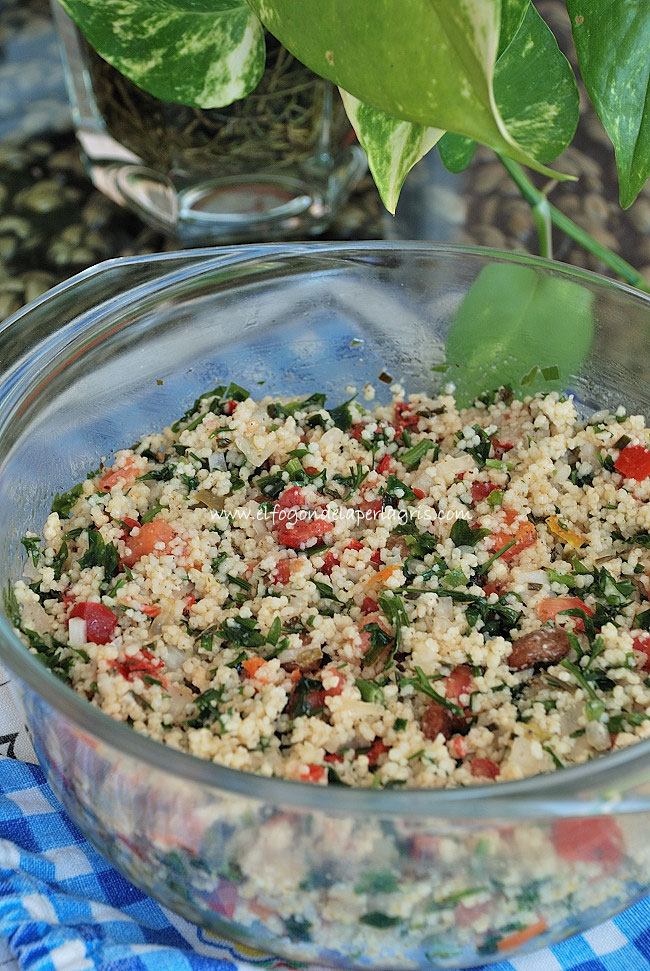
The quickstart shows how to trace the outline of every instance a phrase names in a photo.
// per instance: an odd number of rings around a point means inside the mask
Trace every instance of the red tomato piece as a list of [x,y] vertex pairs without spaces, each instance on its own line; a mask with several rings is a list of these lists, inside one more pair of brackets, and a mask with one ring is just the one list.
[[483,590],[485,595],[489,596],[493,593],[499,595],[503,592],[504,588],[503,584],[499,582],[488,582],[483,585]]
[[493,534],[490,540],[490,545],[493,552],[495,552],[502,548],[514,538],[516,543],[502,554],[501,559],[507,561],[512,559],[524,550],[534,544],[537,539],[537,532],[534,525],[528,521],[524,521],[518,527],[514,536],[510,533],[504,531]]
[[164,668],[164,663],[146,648],[142,648],[139,654],[132,657],[127,657],[121,661],[116,660],[111,663],[126,680],[133,681],[136,677],[140,677],[146,675],[158,677],[160,670]]
[[363,549],[363,544],[356,539],[352,539],[347,545],[344,549],[346,550],[349,549],[359,551]]
[[641,445],[627,445],[620,453],[618,458],[614,464],[617,471],[627,478],[633,479],[637,481],[644,481],[650,474],[650,450]]
[[492,440],[492,446],[494,453],[496,459],[500,460],[504,454],[514,448],[514,444],[510,442],[501,442],[493,437]]
[[472,483],[471,492],[473,503],[479,502],[487,498],[493,491],[498,490],[499,487],[492,482],[480,480],[477,480]]
[[252,657],[242,661],[242,667],[248,677],[254,677],[257,672],[266,662],[261,657]]
[[381,475],[385,475],[388,473],[391,463],[391,459],[390,455],[386,454],[382,458],[377,468],[377,472]]
[[304,470],[307,474],[315,476],[318,475],[319,471],[316,467],[312,466],[307,466]]
[[292,486],[286,490],[275,503],[275,509],[280,510],[305,505],[306,499],[303,489],[298,486]]
[[330,550],[325,554],[324,561],[320,571],[328,576],[330,576],[333,569],[339,562],[339,557],[335,552]]
[[407,402],[395,402],[395,427],[400,431],[408,427],[413,427],[417,425],[419,421],[419,416],[413,413],[414,404]]
[[388,747],[384,743],[382,739],[376,738],[367,754],[370,766],[374,766],[377,762],[380,756],[384,754],[388,751]]
[[344,758],[340,755],[336,753],[329,753],[324,756],[324,761],[330,763],[344,763]]
[[157,605],[145,604],[146,605],[141,605],[137,608],[148,617],[153,618],[157,616],[160,612],[161,608]]
[[377,612],[379,608],[377,601],[367,596],[363,600],[361,607],[362,613],[367,614]]
[[137,466],[132,458],[127,458],[123,466],[106,470],[99,479],[97,486],[99,491],[104,492],[109,492],[113,487],[119,483],[123,485],[127,483],[135,480],[137,472]]
[[358,441],[361,441],[363,431],[366,425],[363,424],[357,424],[352,426],[348,432],[349,436],[353,438]]
[[224,413],[229,416],[233,414],[237,406],[237,402],[233,400],[228,400],[224,406]]
[[[169,546],[177,535],[171,526],[164,519],[156,519],[141,526],[136,536],[130,535],[125,542],[127,546],[126,552],[121,558],[123,563],[130,567],[134,565],[142,556],[150,554],[159,555],[169,552]],[[163,543],[165,548],[161,550],[156,547],[158,543]]]
[[374,565],[380,566],[382,562],[381,557],[381,550],[374,550],[370,558],[370,562]]
[[[539,618],[544,622],[555,619],[556,615],[562,611],[569,609],[582,609],[587,616],[592,616],[594,611],[590,608],[580,599],[576,597],[553,597],[544,599],[537,607],[537,613]],[[584,624],[582,617],[572,617],[576,631],[585,631]]]
[[276,584],[280,584],[284,585],[289,582],[291,574],[291,560],[287,559],[282,559],[277,562],[272,575],[272,582]]
[[425,492],[422,490],[417,488],[413,488],[413,492],[417,498],[421,500],[425,497]]
[[481,778],[496,779],[500,773],[500,767],[496,763],[489,759],[485,758],[473,758],[470,763],[470,769],[471,773],[474,777]]
[[321,781],[325,773],[323,766],[313,764],[309,764],[308,766],[300,771],[300,780],[304,782],[317,783]]
[[359,502],[356,508],[360,510],[364,514],[362,518],[366,520],[372,520],[376,519],[381,515],[383,508],[383,500],[379,498],[375,500],[363,500]]
[[466,665],[460,665],[455,668],[445,680],[446,691],[445,697],[459,703],[461,695],[469,695],[473,689],[473,679],[471,669]]
[[82,618],[86,624],[86,640],[96,644],[105,644],[110,641],[117,625],[117,617],[109,608],[100,603],[81,602],[74,605],[68,618]]
[[294,549],[299,549],[307,545],[310,540],[323,536],[333,528],[334,523],[323,519],[315,519],[280,523],[277,529],[277,538],[279,543]]
[[609,817],[587,817],[585,818],[570,818],[557,820],[553,826],[551,839],[557,855],[568,861],[602,863],[614,867],[621,861],[624,848],[623,838],[616,822]]
[[650,670],[650,632],[645,632],[633,638],[633,649],[646,655],[642,666],[643,670]]

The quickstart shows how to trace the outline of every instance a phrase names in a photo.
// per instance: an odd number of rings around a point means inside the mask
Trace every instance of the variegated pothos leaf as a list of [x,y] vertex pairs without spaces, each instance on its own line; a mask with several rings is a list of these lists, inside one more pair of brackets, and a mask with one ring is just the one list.
[[516,160],[554,177],[565,177],[546,168],[510,134],[498,108],[493,86],[494,72],[499,47],[501,0],[400,0],[398,11],[394,0],[347,0],[344,5],[338,0],[248,0],[268,29],[296,56],[318,74],[329,79],[361,101],[395,118],[431,128],[454,131],[482,142]]
[[204,108],[222,107],[244,97],[256,87],[263,73],[265,61],[265,45],[263,28],[245,0],[88,0],[59,0],[63,8],[79,27],[88,41],[103,58],[136,84],[160,99]]
[[402,185],[409,171],[436,143],[444,133],[441,129],[431,128],[398,120],[380,110],[363,103],[339,88],[347,115],[368,158],[369,166],[385,207],[394,215]]

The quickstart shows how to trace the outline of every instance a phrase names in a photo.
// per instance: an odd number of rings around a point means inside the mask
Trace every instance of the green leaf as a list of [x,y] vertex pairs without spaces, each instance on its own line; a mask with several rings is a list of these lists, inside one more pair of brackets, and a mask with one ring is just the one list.
[[571,20],[574,40],[583,81],[600,119],[614,146],[619,175],[621,207],[626,208],[632,204],[650,174],[650,14],[650,4],[643,0],[567,0],[567,7]]
[[358,100],[398,119],[431,128],[453,131],[482,142],[509,157],[554,177],[558,175],[543,166],[509,134],[498,107],[493,87],[494,73],[500,38],[501,0],[401,0],[397,16],[394,0],[375,0],[370,8],[366,0],[350,0],[344,5],[338,0],[248,0],[267,28],[297,57],[318,74],[332,81]]
[[502,0],[498,56],[500,57],[512,41],[515,36],[530,5],[530,0]]
[[576,81],[569,63],[559,49],[555,37],[531,3],[516,34],[496,65],[494,77],[494,95],[509,134],[537,160],[547,162],[557,157],[571,141],[577,127],[579,108],[579,99]]
[[[580,369],[589,352],[593,337],[593,296],[580,284],[557,277],[549,277],[530,267],[498,263],[485,266],[468,291],[453,320],[447,336],[446,359],[451,366],[445,377],[454,381],[461,406],[468,406],[487,388],[505,385],[517,386],[535,366],[539,366],[526,393],[533,394],[537,391],[565,390],[571,384],[571,376]],[[557,365],[557,379],[548,381],[540,368]]]
[[263,28],[245,0],[158,0],[154,3],[144,0],[60,0],[62,6],[101,56],[137,85],[160,99],[204,108],[224,106],[244,97],[256,87],[263,73],[265,61],[265,44]]
[[442,129],[426,127],[397,119],[382,111],[360,101],[340,88],[340,92],[347,115],[368,158],[369,167],[386,209],[394,215],[401,188],[409,171],[436,143],[444,133]]
[[451,132],[447,132],[438,142],[438,150],[443,164],[450,172],[457,174],[465,170],[472,160],[477,146],[476,140]]

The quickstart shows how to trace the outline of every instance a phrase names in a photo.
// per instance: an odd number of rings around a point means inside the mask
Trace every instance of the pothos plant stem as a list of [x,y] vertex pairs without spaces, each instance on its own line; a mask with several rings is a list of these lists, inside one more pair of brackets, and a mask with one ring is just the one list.
[[552,248],[550,240],[551,223],[588,251],[600,259],[627,283],[645,292],[650,293],[650,287],[638,271],[623,259],[598,242],[572,220],[550,203],[544,194],[534,186],[518,163],[499,155],[499,159],[511,176],[524,198],[531,206],[539,237],[541,256],[552,256]]

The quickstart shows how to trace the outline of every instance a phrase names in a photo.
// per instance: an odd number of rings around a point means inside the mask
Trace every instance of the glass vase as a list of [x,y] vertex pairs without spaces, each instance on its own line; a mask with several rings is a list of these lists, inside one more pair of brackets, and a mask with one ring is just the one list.
[[267,33],[267,66],[258,87],[248,96],[224,108],[199,109],[160,100],[132,83],[91,48],[55,0],[52,6],[59,33],[74,123],[89,174],[95,186],[119,204],[135,210],[145,221],[189,245],[211,242],[304,238],[324,232],[367,165],[365,155],[356,140],[335,88],[309,70]]

